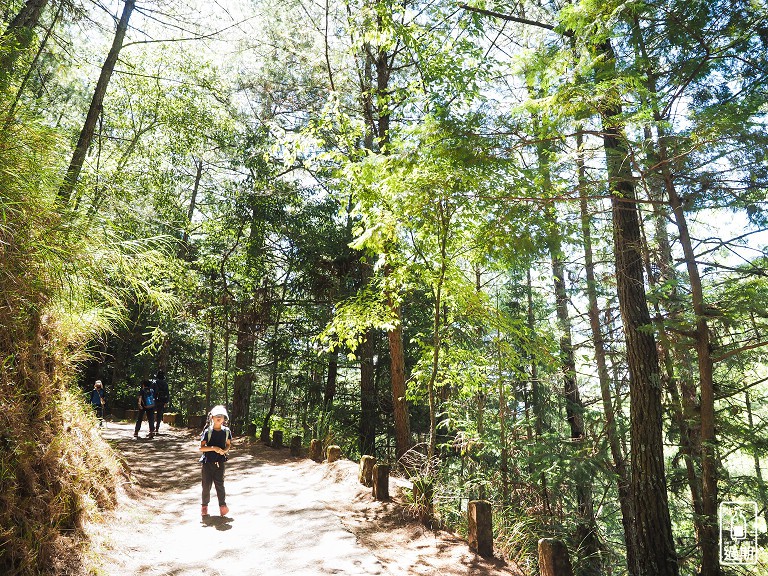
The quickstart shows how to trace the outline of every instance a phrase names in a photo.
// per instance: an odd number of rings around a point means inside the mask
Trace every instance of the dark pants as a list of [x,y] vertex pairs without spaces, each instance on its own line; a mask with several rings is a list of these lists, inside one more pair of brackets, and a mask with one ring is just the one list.
[[100,426],[103,421],[104,417],[104,406],[100,404],[96,405],[93,405],[96,415],[100,422]]
[[[160,425],[162,421],[166,403],[165,402],[157,401],[155,406],[156,412],[156,422],[154,428],[155,432],[158,432]],[[150,428],[152,427],[150,422]]]
[[216,463],[212,462],[207,462],[202,464],[202,505],[207,506],[210,500],[211,484],[215,486],[219,506],[225,506],[226,504],[224,481],[224,476],[225,462]]
[[152,408],[144,409],[140,409],[138,415],[135,427],[135,435],[140,431],[145,412],[146,413],[149,426],[150,432],[153,432],[154,412],[154,407]]

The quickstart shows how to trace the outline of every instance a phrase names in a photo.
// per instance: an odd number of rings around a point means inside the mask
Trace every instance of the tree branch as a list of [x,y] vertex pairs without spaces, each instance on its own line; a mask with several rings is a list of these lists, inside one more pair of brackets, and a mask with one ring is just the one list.
[[[459,4],[459,7],[465,10],[492,17],[504,20],[523,24],[537,27],[553,31],[557,30],[554,25],[518,17],[511,15],[488,10],[470,6],[466,4]],[[573,36],[573,33],[569,31],[562,32],[562,34],[566,36]]]
[[733,356],[745,351],[757,348],[768,345],[768,341],[762,341],[753,344],[740,347],[736,349],[730,351],[719,356],[711,358],[713,363],[719,362]]

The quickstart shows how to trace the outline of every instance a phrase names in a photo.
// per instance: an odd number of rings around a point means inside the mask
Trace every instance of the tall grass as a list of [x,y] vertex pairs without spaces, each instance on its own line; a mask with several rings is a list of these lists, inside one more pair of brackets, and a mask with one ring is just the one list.
[[116,504],[116,486],[121,470],[115,455],[94,427],[94,421],[73,381],[87,340],[112,328],[122,320],[126,300],[143,298],[160,306],[168,306],[168,297],[145,279],[162,258],[162,241],[143,243],[105,240],[104,233],[93,239],[93,229],[56,205],[56,192],[64,156],[54,133],[29,121],[11,126],[0,138],[0,573],[6,575],[73,574],[87,540],[83,526],[101,510]]

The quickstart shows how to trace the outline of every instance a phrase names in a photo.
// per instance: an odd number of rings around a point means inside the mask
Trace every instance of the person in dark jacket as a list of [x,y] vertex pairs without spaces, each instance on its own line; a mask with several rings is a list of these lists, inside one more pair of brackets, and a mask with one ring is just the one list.
[[159,433],[159,428],[163,418],[164,411],[170,397],[168,384],[163,370],[158,370],[154,383],[155,395],[155,409],[156,419],[154,427],[155,434]]
[[100,427],[104,425],[104,409],[106,401],[106,395],[101,380],[96,380],[94,383],[94,387],[89,394],[89,402],[93,407],[99,421],[99,425]]
[[135,427],[134,437],[138,437],[139,433],[145,413],[146,413],[149,426],[149,433],[146,438],[154,438],[154,433],[153,429],[155,405],[155,393],[149,380],[142,380],[141,387],[137,398],[138,406],[138,415]]

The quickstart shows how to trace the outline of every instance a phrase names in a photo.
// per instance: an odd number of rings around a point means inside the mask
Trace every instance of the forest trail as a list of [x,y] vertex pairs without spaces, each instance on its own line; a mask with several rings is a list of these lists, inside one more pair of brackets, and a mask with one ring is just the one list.
[[[416,522],[406,520],[396,495],[393,502],[377,502],[357,480],[357,464],[348,460],[318,464],[306,458],[291,458],[287,449],[276,450],[257,443],[235,442],[227,466],[225,482],[230,513],[224,518],[214,514],[203,520],[200,515],[200,475],[197,437],[186,430],[163,427],[159,436],[148,440],[146,422],[138,439],[133,437],[133,424],[109,422],[102,434],[122,454],[131,472],[131,479],[120,492],[120,507],[105,515],[102,523],[90,527],[94,540],[93,553],[106,576],[183,576],[196,575],[265,576],[379,575],[384,576],[517,576],[521,574],[500,560],[485,560],[470,552],[465,541],[449,533],[430,530]],[[211,512],[218,512],[213,489]]]

